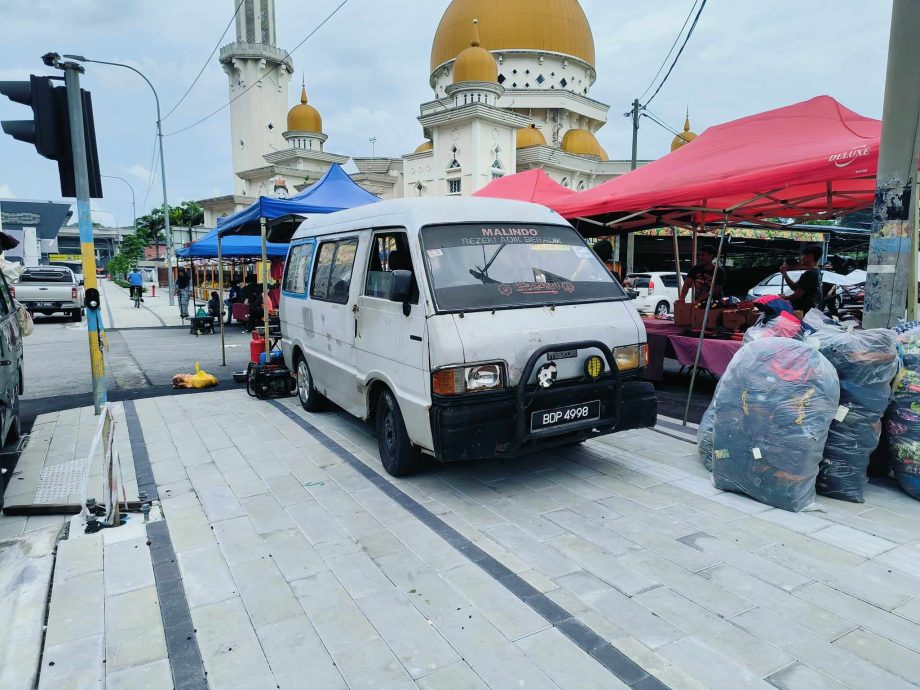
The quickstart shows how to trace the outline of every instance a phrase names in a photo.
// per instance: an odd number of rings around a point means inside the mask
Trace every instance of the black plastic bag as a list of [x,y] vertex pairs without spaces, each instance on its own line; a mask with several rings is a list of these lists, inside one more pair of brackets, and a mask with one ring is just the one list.
[[888,435],[889,459],[896,478],[905,492],[920,501],[920,330],[913,328],[898,335],[898,341],[903,355],[904,371],[894,390],[892,403],[889,407],[885,419],[885,424]]

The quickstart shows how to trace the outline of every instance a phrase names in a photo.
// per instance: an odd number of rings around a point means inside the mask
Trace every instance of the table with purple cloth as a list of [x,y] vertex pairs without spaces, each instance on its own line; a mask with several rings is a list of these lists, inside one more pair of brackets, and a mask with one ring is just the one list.
[[[653,381],[663,380],[663,366],[665,358],[675,359],[684,367],[693,367],[699,338],[684,336],[686,328],[675,325],[672,321],[662,320],[643,319],[647,335],[649,350],[649,362],[645,371],[645,379]],[[721,377],[732,358],[742,345],[740,341],[728,340],[706,339],[703,343],[699,366]]]

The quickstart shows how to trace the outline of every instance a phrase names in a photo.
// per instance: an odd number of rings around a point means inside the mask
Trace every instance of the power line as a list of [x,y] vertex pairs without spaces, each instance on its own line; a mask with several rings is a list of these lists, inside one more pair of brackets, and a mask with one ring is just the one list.
[[648,111],[646,110],[641,114],[646,117],[659,126],[677,136],[682,136],[682,134],[675,129],[668,125],[656,116]]
[[182,133],[191,129],[206,121],[226,108],[231,104],[257,85],[266,77],[283,64],[283,60],[288,58],[294,53],[338,13],[350,0],[343,0],[340,4],[298,44],[290,51],[285,51],[285,55],[282,62],[277,63],[260,78],[219,108],[195,122],[185,127],[170,133],[164,134],[164,136],[173,136]]
[[655,98],[670,76],[695,29],[702,13],[706,5],[707,0],[702,0],[696,15],[684,39],[683,43],[674,58],[673,62],[662,80],[652,95],[645,103],[645,107]]
[[161,121],[169,117],[179,106],[184,100],[198,81],[215,53],[216,53],[228,30],[233,23],[244,1],[240,0],[236,7],[235,12],[226,26],[213,49],[208,56],[195,78],[186,91],[179,100],[161,119]]
[[690,20],[698,4],[699,0],[694,0],[693,4],[680,30],[674,40],[671,47],[662,62],[646,89],[639,98],[640,102],[654,85],[659,76],[670,58]]
[[149,170],[149,177],[143,201],[141,206],[146,207],[147,201],[156,177],[156,163],[159,150],[157,144],[157,138],[155,135],[154,142],[153,153]]

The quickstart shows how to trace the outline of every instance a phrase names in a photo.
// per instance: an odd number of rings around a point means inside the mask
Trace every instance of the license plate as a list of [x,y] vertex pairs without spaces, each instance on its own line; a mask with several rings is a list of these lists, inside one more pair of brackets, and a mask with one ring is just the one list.
[[551,409],[531,413],[531,431],[543,431],[549,429],[561,428],[587,421],[600,419],[600,400]]
[[35,306],[39,308],[43,308],[52,307],[54,306],[54,303],[50,302],[34,302]]
[[577,350],[567,350],[565,351],[551,352],[547,354],[547,359],[551,361],[555,360],[568,359],[572,359],[577,357]]

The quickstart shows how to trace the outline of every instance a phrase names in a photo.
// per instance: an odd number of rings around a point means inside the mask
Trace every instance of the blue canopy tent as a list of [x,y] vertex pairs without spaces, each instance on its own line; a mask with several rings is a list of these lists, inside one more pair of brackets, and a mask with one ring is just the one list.
[[[234,256],[260,256],[264,264],[272,256],[286,256],[289,241],[305,214],[327,214],[372,203],[379,202],[379,198],[357,185],[338,163],[333,163],[320,180],[291,198],[283,199],[262,196],[250,207],[229,216],[219,219],[216,230],[187,248],[191,252],[196,252],[195,245],[210,242],[213,234],[216,253],[219,262],[226,256],[233,256],[229,252],[234,243],[237,250],[251,252]],[[264,319],[266,362],[270,361],[269,319],[266,312]],[[268,243],[268,223],[275,220],[272,239],[276,242]],[[267,302],[268,283],[263,280],[263,304]],[[223,319],[221,319],[221,345],[224,352],[224,336]],[[223,293],[223,270],[219,274],[221,296]],[[252,253],[253,245],[259,249],[260,253]]]
[[[247,258],[260,257],[262,253],[261,242],[257,236],[232,235],[221,239],[221,253],[223,258]],[[199,240],[176,251],[176,255],[183,258],[218,258],[218,230],[216,228]],[[285,243],[267,243],[267,257],[285,257],[289,246]]]

